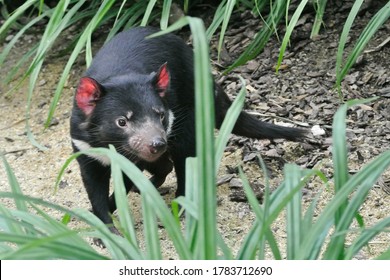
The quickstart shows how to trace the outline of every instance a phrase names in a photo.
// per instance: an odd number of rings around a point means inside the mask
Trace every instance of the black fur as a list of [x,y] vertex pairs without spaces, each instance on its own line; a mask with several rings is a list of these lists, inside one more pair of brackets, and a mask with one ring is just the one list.
[[[98,52],[85,76],[93,79],[81,81],[75,100],[71,120],[71,138],[80,140],[94,147],[106,147],[110,144],[114,144],[117,150],[134,162],[141,169],[146,169],[154,175],[152,181],[157,187],[163,183],[167,174],[171,172],[174,165],[177,176],[177,195],[183,195],[185,191],[185,158],[195,155],[194,77],[193,68],[193,51],[177,36],[170,34],[146,40],[145,37],[159,30],[148,27],[139,27],[118,34]],[[95,159],[83,155],[78,158],[82,177],[85,186],[95,214],[106,224],[113,223],[110,215],[116,208],[113,196],[109,197],[109,189],[110,167]],[[233,130],[235,134],[256,138],[283,138],[296,141],[304,137],[304,130],[282,127],[260,121],[242,111]],[[220,86],[215,85],[215,93],[216,127],[219,128],[231,103],[231,102]],[[130,138],[141,129],[147,119],[155,125],[153,135],[141,136],[143,142],[130,151],[127,146]],[[168,81],[156,74],[166,62],[169,75],[169,86],[162,89],[160,84]],[[175,117],[170,135],[164,135],[169,125],[169,109]],[[80,93],[87,92],[92,85],[95,94],[85,101]],[[139,155],[137,149],[145,149],[140,154],[153,157],[154,151],[159,157],[150,161]],[[133,186],[130,179],[125,178],[127,191]],[[126,115],[128,111],[132,112],[131,117],[118,120],[119,117]],[[147,135],[150,130],[139,132]],[[73,144],[74,151],[80,148]],[[121,127],[126,121],[128,127]],[[112,226],[111,231],[117,232]],[[148,142],[151,137],[154,141]]]

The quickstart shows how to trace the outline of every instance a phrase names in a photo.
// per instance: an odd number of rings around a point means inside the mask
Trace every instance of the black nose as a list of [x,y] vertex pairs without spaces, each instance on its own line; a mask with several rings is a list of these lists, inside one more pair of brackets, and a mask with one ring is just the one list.
[[157,138],[153,139],[151,144],[150,145],[150,151],[152,154],[156,154],[160,152],[165,151],[167,143],[166,144],[166,140],[160,137],[155,137]]

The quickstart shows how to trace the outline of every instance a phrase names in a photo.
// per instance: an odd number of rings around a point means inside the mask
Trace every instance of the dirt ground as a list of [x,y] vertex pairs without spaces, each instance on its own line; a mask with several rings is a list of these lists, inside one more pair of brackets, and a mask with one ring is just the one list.
[[[237,75],[241,75],[247,82],[247,95],[246,110],[259,115],[261,119],[284,124],[292,124],[320,132],[304,143],[294,143],[281,140],[255,140],[232,136],[224,156],[218,176],[218,215],[219,229],[228,246],[237,252],[255,217],[244,197],[236,167],[241,165],[260,198],[264,187],[264,178],[256,156],[260,154],[264,159],[271,176],[271,185],[274,190],[281,182],[283,165],[287,162],[293,162],[302,167],[320,169],[332,183],[331,127],[333,116],[341,102],[334,87],[335,81],[335,61],[338,39],[349,10],[347,4],[342,7],[333,7],[324,20],[325,26],[318,37],[309,40],[313,19],[312,11],[307,11],[299,22],[284,59],[282,70],[276,75],[274,68],[279,52],[280,43],[273,36],[262,54],[225,76],[221,74],[223,67],[236,58],[249,43],[263,23],[259,17],[247,12],[234,14],[226,36],[222,60],[217,63],[215,47],[217,43],[213,42],[211,50],[214,73],[232,99],[240,87]],[[53,53],[45,60],[42,72],[38,79],[32,103],[30,124],[37,141],[48,149],[41,152],[28,141],[25,131],[25,118],[27,83],[11,94],[6,93],[17,83],[16,79],[8,84],[1,83],[0,94],[0,147],[13,169],[24,193],[31,196],[39,197],[69,208],[91,208],[80,178],[77,162],[72,163],[63,177],[58,191],[54,193],[54,182],[61,167],[72,152],[69,134],[69,120],[73,96],[78,79],[86,68],[82,54],[74,66],[58,104],[57,111],[50,127],[44,131],[43,126],[55,88],[68,57],[55,55],[66,44],[57,43],[53,48]],[[342,84],[344,100],[381,96],[377,101],[350,108],[347,118],[350,174],[356,173],[365,164],[390,147],[390,44],[382,44],[390,35],[390,23],[388,20],[371,41]],[[360,210],[367,227],[390,215],[390,173],[388,170],[370,192]],[[1,81],[27,49],[40,38],[38,32],[25,35],[11,53],[5,65],[0,69]],[[317,180],[312,180],[303,190],[303,205],[307,206],[318,192],[322,192],[317,211],[321,211],[334,193]],[[358,254],[357,259],[371,259],[390,247],[390,232],[380,235]],[[376,10],[372,7],[361,12],[354,24],[346,49],[351,49],[363,28]],[[129,196],[140,238],[142,235],[142,221],[139,195],[132,192]],[[272,227],[283,249],[286,239],[285,218],[281,215]],[[162,187],[168,204],[172,198],[175,188],[175,177],[173,172]],[[162,231],[161,243],[166,258],[174,257],[171,244]],[[0,167],[0,191],[10,191],[5,170]],[[62,40],[69,40],[76,30],[69,30]],[[97,37],[93,43],[97,50],[102,40]],[[77,221],[72,221],[72,227],[82,227]],[[60,217],[58,212],[51,215]]]

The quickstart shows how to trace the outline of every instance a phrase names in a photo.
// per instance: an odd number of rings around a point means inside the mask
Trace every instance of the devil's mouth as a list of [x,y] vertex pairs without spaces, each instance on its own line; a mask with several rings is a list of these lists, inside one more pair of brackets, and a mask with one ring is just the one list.
[[140,162],[138,161],[154,162],[160,158],[166,151],[166,149],[162,150],[157,153],[152,153],[148,150],[147,149],[143,150],[136,150],[132,149],[128,146],[127,148],[121,151],[120,153],[131,161],[135,163]]
[[166,151],[166,149],[165,149],[156,153],[152,153],[149,151],[143,152],[139,152],[137,156],[143,160],[144,160],[148,162],[153,162],[159,159]]

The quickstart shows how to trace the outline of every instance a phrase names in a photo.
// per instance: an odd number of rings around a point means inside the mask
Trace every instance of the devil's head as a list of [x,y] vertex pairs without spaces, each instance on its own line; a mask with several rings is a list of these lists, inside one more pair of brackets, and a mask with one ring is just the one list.
[[79,125],[90,134],[91,145],[95,147],[106,147],[110,144],[114,145],[118,152],[133,160],[139,159],[150,162],[157,160],[167,150],[167,137],[171,130],[173,119],[173,114],[169,109],[165,100],[165,96],[169,93],[170,77],[167,64],[163,64],[157,71],[148,75],[130,74],[113,77],[99,83],[91,77],[82,77],[76,92],[75,103],[84,115],[86,121]]

